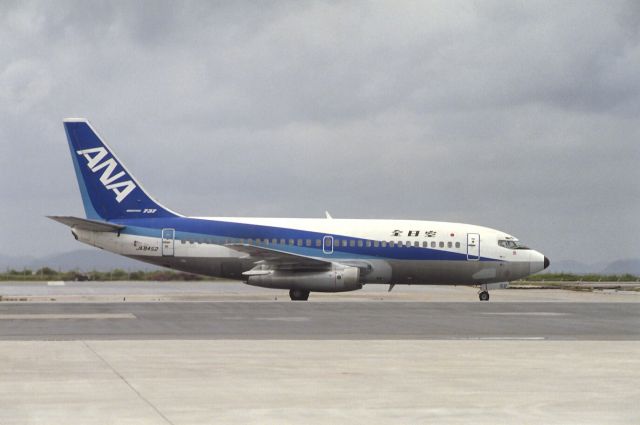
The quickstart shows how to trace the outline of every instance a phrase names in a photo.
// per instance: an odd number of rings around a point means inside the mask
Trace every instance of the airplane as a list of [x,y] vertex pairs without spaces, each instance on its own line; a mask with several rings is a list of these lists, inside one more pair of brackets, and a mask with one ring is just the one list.
[[240,280],[249,285],[288,290],[292,301],[307,301],[311,292],[341,292],[358,290],[367,284],[389,284],[389,292],[396,285],[465,285],[478,287],[480,301],[489,301],[489,289],[504,287],[505,282],[522,278],[546,269],[550,262],[543,254],[524,245],[515,237],[499,230],[470,224],[431,221],[376,219],[335,219],[327,212],[325,218],[186,217],[162,205],[147,192],[85,118],[68,118],[63,121],[86,217],[47,216],[70,227],[75,239],[86,244],[141,261],[176,270],[220,278]]

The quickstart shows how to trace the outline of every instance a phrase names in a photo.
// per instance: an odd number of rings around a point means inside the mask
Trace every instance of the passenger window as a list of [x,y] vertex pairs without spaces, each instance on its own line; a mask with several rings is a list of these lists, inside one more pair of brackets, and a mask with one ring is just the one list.
[[354,241],[353,239],[349,241],[349,246],[351,247],[355,247],[355,239]]
[[456,242],[455,245],[456,248],[460,248],[460,242]]
[[346,240],[342,240],[342,247],[347,247],[348,241]]
[[377,248],[378,246],[379,248],[380,242],[376,240],[376,241],[373,242],[373,246]]
[[315,242],[315,246],[317,247],[321,247],[322,244],[320,239],[316,239]]
[[449,248],[452,248],[453,245],[451,241],[450,240],[447,244],[448,249]]
[[439,247],[442,248],[444,247],[444,242],[440,241],[442,242],[439,242]]
[[436,247],[436,243],[435,241],[431,241],[431,247],[434,248]]
[[428,247],[428,242],[426,241],[424,241],[422,245],[425,249],[426,248]]
[[251,245],[252,243],[253,245],[253,239],[248,239],[247,243]]
[[372,245],[370,240],[367,240],[366,243],[366,247],[371,247]]
[[363,242],[362,240],[358,240],[357,242],[357,246],[359,247],[363,247]]
[[280,239],[280,243],[281,245],[285,245],[286,244],[286,240],[284,239]]
[[311,239],[307,239],[306,242],[306,246],[309,247],[313,244],[312,243]]
[[418,241],[415,241],[414,243],[414,247],[419,247],[420,245]]
[[293,246],[294,245],[294,241],[293,239],[289,239],[289,245]]
[[381,243],[381,247],[387,247],[387,243],[388,242],[384,241],[379,242]]
[[297,245],[299,246],[303,246],[303,241],[302,239],[298,239],[297,241]]
[[395,241],[390,241],[389,243],[389,247],[394,248],[396,247],[396,245]]

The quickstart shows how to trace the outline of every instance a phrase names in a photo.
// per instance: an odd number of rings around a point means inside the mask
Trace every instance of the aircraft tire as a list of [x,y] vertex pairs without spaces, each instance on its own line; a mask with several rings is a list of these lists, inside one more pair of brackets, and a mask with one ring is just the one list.
[[290,297],[292,301],[307,301],[309,296],[310,292],[309,290],[299,289],[291,289],[289,292]]
[[479,293],[479,297],[480,301],[489,301],[490,296],[488,291],[482,291]]

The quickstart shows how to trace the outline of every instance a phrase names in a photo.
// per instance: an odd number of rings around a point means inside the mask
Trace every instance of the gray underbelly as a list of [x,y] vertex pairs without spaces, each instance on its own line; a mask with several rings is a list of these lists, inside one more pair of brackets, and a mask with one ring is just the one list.
[[[386,275],[383,280],[377,279],[368,280],[366,275],[362,276],[363,283],[388,283],[421,285],[436,284],[469,284],[499,282],[511,280],[528,274],[529,264],[525,262],[519,263],[512,263],[493,261],[426,261],[404,260],[391,260],[386,262],[391,270],[391,276]],[[172,257],[128,256],[134,259],[175,270],[222,278],[242,280],[242,272],[249,270],[255,266],[255,259],[226,257],[222,258],[188,257]]]

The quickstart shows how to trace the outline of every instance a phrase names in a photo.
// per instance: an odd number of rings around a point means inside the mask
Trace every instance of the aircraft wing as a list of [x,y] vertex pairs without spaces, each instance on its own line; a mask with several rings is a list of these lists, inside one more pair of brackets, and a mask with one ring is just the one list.
[[101,221],[68,216],[46,216],[49,218],[73,228],[97,232],[117,232],[125,228],[127,226]]
[[276,269],[284,269],[294,271],[326,270],[332,268],[332,262],[301,255],[285,252],[270,248],[245,244],[233,243],[224,246],[247,254],[251,257],[256,259],[256,262],[262,262],[271,268]]

